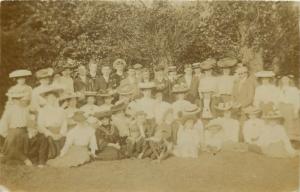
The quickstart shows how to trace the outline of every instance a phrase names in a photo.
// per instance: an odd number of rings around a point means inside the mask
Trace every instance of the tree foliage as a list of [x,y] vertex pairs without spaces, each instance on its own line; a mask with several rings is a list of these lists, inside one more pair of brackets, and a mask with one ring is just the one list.
[[289,70],[299,74],[299,9],[296,2],[240,2],[234,1],[226,2],[208,1],[210,2],[192,1],[179,2],[175,1],[165,1],[153,0],[150,4],[146,1],[140,0],[132,1],[12,1],[1,2],[1,77],[6,77],[11,70],[22,67],[27,67],[33,71],[40,67],[60,65],[69,57],[76,59],[79,63],[87,64],[91,57],[96,56],[99,63],[110,63],[118,57],[124,58],[129,63],[141,63],[147,65],[161,63],[166,64],[174,64],[180,67],[184,64],[201,61],[209,57],[221,58],[225,56],[232,56],[249,65],[254,70],[258,70],[264,67],[277,69],[282,72]]

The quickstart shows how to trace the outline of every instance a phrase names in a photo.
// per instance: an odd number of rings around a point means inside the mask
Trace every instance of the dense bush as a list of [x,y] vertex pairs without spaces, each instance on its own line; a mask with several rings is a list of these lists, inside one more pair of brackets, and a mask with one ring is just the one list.
[[299,9],[296,3],[292,2],[202,2],[198,1],[184,2],[162,1],[140,1],[87,1],[58,1],[54,2],[22,1],[9,1],[1,2],[1,85],[1,97],[7,88],[7,74],[12,70],[19,67],[27,67],[32,70],[45,66],[61,65],[67,56],[73,58],[85,65],[92,56],[96,56],[99,63],[110,63],[118,57],[124,58],[129,63],[155,64],[159,63],[179,65],[194,62],[201,61],[209,57],[221,58],[225,56],[233,56],[246,63],[254,70],[258,70],[264,67],[273,68],[282,72],[291,71],[298,75],[299,71]]

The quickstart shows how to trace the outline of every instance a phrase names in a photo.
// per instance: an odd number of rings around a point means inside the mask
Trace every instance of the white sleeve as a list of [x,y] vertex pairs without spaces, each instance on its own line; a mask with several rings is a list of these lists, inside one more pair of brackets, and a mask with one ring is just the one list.
[[74,139],[74,130],[72,130],[68,132],[66,137],[66,141],[60,153],[60,156],[66,155],[64,154],[69,150],[70,146],[72,146]]

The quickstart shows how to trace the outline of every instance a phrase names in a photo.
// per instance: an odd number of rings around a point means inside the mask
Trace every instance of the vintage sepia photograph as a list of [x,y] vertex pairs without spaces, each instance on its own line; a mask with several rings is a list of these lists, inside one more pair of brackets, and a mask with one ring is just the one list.
[[300,190],[300,1],[240,1],[166,0],[96,0],[24,1],[0,0],[0,192],[296,192]]

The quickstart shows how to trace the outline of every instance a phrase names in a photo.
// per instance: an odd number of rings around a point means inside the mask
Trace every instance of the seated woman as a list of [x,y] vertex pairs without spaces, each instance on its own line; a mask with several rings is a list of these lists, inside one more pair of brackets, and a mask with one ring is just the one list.
[[87,122],[87,117],[85,116],[83,111],[78,111],[74,113],[72,118],[77,125],[67,133],[66,140],[65,144],[61,151],[59,156],[54,159],[48,160],[47,165],[54,167],[75,167],[83,164],[91,160],[90,156],[95,157],[95,153],[97,149],[97,145],[94,128],[90,127]]
[[30,117],[29,109],[28,104],[28,91],[20,87],[16,87],[10,89],[6,95],[10,98],[10,106],[5,108],[1,121],[0,129],[6,130],[7,134],[4,141],[3,152],[4,156],[3,159],[3,163],[9,163],[7,164],[14,163],[24,163],[28,166],[33,165],[27,156],[28,154],[29,140],[27,132],[28,125]]
[[111,115],[111,111],[103,111],[101,112],[96,112],[95,117],[100,121],[99,125],[101,125],[96,128],[96,137],[98,149],[96,152],[97,158],[95,159],[102,160],[117,160],[123,158],[120,145],[120,139],[118,131],[118,129],[111,125],[110,119]]
[[139,158],[140,159],[148,157],[152,159],[152,160],[156,160],[158,162],[165,159],[170,155],[172,154],[172,144],[169,140],[168,142],[168,138],[170,138],[170,134],[166,131],[168,130],[161,129],[161,130],[156,131],[155,135],[149,138],[145,139],[145,140],[142,153],[140,153]]
[[69,130],[75,127],[76,123],[72,118],[75,112],[79,111],[79,109],[77,107],[77,100],[79,97],[79,95],[73,92],[65,92],[60,98],[59,100],[61,105],[60,106],[65,110],[68,120],[68,130]]
[[195,104],[184,109],[182,117],[182,125],[179,127],[177,135],[177,145],[174,147],[173,154],[178,157],[186,157],[197,158],[198,156],[198,151],[200,148],[200,144],[201,138],[200,131],[198,127],[198,117],[200,113],[200,110]]
[[154,135],[155,129],[156,126],[154,121],[149,119],[146,119],[147,115],[144,111],[139,111],[135,113],[135,118],[131,123],[129,131],[129,136],[127,139],[127,146],[126,153],[128,157],[138,157],[138,155],[143,151],[144,141],[145,143],[145,138],[148,138]]
[[36,142],[34,145],[34,150],[31,151],[31,158],[38,162],[38,167],[43,168],[48,159],[54,158],[59,155],[60,151],[64,144],[65,138],[67,131],[67,116],[65,112],[58,104],[58,99],[59,95],[63,90],[61,87],[50,86],[42,91],[41,91],[40,95],[45,98],[46,102],[45,106],[39,110],[37,121],[38,130],[39,132],[36,136]]
[[261,119],[258,117],[261,112],[262,111],[258,108],[254,106],[250,106],[244,109],[244,113],[248,116],[248,120],[245,121],[243,127],[243,135],[245,143],[249,144],[250,146],[257,145],[260,137],[265,126],[265,122]]
[[210,122],[206,127],[205,129],[204,136],[204,146],[203,151],[206,151],[215,155],[218,151],[219,152],[222,148],[224,137],[224,133],[223,129],[221,125]]
[[257,142],[261,149],[263,154],[267,155],[267,156],[280,158],[291,157],[295,157],[299,153],[292,147],[291,142],[290,142],[284,127],[279,123],[282,118],[278,111],[271,110],[264,114],[262,118],[265,119],[266,123],[264,127],[263,126],[263,131]]

